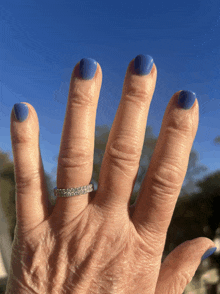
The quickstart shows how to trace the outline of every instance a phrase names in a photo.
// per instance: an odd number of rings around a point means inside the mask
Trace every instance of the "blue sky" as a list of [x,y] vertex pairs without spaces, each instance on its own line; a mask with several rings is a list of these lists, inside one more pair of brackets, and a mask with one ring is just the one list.
[[1,14],[0,21],[0,134],[0,148],[5,152],[9,152],[13,161],[10,133],[10,116],[13,105],[18,102],[28,102],[34,107],[38,115],[40,127],[40,147],[45,171],[52,174],[55,182],[57,164],[56,157],[59,152],[60,142],[66,107],[70,79],[72,71],[77,62],[86,57],[94,58],[102,67],[103,79],[97,112],[96,125],[106,124],[110,127],[113,122],[120,100],[125,73],[129,62],[139,54],[147,54],[152,56],[157,67],[158,73],[156,87],[149,113],[148,124],[152,126],[154,135],[159,136],[163,116],[168,103],[173,94],[180,90],[190,90],[196,93],[200,108],[200,118],[198,131],[194,142],[193,147],[199,154],[201,163],[208,167],[208,173],[220,169],[220,146],[213,143],[214,138],[220,135],[220,37],[220,4],[218,0],[212,1],[197,0],[175,1],[147,0],[125,1],[82,0],[78,1],[56,0],[1,0],[0,7]]

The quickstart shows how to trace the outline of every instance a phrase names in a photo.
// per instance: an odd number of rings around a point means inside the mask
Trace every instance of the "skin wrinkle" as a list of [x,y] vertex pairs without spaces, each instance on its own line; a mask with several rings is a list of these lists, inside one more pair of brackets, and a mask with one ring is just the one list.
[[185,272],[178,272],[173,274],[173,281],[171,285],[171,289],[175,289],[173,290],[175,291],[170,293],[182,293],[184,290],[186,285],[191,282],[192,278],[190,277],[189,273]]
[[[93,248],[88,249],[88,252],[94,252],[95,248],[94,246],[96,245],[92,245]],[[107,244],[105,243],[109,244],[106,242],[106,240],[101,241],[104,243],[102,244]],[[78,247],[79,248],[83,248],[83,246],[79,244]],[[93,269],[93,276],[95,274],[96,270]],[[82,256],[82,260],[85,260],[85,256]],[[89,274],[90,278],[92,278],[91,275],[92,274]],[[89,272],[91,270],[91,266],[89,267],[90,269]],[[76,265],[73,266],[78,267]],[[100,254],[99,252],[98,256]],[[88,226],[87,229],[88,231]],[[95,240],[94,238],[93,240]]]
[[[46,249],[44,241],[46,239],[48,239],[48,233],[46,237],[44,232],[38,240],[35,245],[32,241],[28,241],[28,238],[25,243],[20,240],[19,244],[19,248],[18,250],[19,254],[17,260],[17,264],[21,263],[22,267],[22,271],[15,267],[16,271],[15,275],[17,278],[17,280],[24,280],[24,284],[29,285],[33,290],[38,291],[35,289],[41,289],[43,292],[45,288],[45,284],[47,284],[47,272],[46,267],[42,268],[41,259],[47,258],[49,250],[44,250]],[[42,244],[44,244],[44,249],[42,249]],[[16,249],[11,253],[14,254]],[[30,258],[31,255],[34,258]],[[48,244],[46,241],[46,245],[51,243]],[[16,254],[17,257],[17,251]]]
[[78,107],[83,107],[83,112],[87,107],[90,109],[94,107],[97,107],[97,103],[94,100],[94,93],[96,90],[96,85],[93,85],[89,88],[84,87],[80,85],[73,85],[75,86],[70,86],[69,95],[70,99],[68,101],[68,108],[70,111],[72,106],[73,108]]
[[[122,173],[125,177],[129,179],[129,180],[133,178],[134,174],[136,175],[139,165],[138,156],[134,156],[137,158],[131,159],[128,155],[123,157],[123,152],[118,151],[117,149],[111,148],[108,149],[107,148],[105,154],[106,158],[104,162],[103,160],[103,166],[107,165],[105,164],[109,165],[109,160],[112,166],[113,165],[114,165],[114,169],[117,169],[119,174]],[[121,154],[121,159],[120,157]]]
[[[115,256],[112,260],[111,264],[112,262],[114,265],[114,262],[118,259],[118,255],[119,255],[120,255],[120,251],[119,254]],[[104,240],[103,241],[103,244],[106,244],[109,243]],[[110,268],[112,266],[110,263]],[[100,275],[103,277],[103,274]],[[106,277],[104,277],[105,279],[106,281]],[[91,287],[90,286],[90,288],[91,288]]]
[[[41,258],[46,259],[47,259],[47,252],[42,247],[42,240],[40,240],[40,242],[36,245],[38,246],[30,246],[29,250],[27,250],[27,253],[29,255],[24,257],[25,261],[27,256],[30,262],[30,267],[25,270],[27,271],[24,271],[24,278],[28,281],[27,283],[34,286],[32,288],[41,289],[42,292],[44,288],[45,289],[47,273],[46,268],[47,267],[44,267],[42,269]],[[28,256],[31,256],[32,255],[33,255],[33,259],[31,261]]]
[[174,192],[179,189],[182,184],[182,180],[179,174],[179,173],[174,172],[175,169],[169,168],[169,165],[163,166],[162,164],[155,172],[154,174],[149,180],[151,183],[155,191],[161,191],[161,195],[165,190],[167,195],[170,193],[170,195],[173,195],[173,191]]
[[[62,286],[65,282],[65,281],[67,274],[68,265],[66,264],[66,260],[68,260],[66,246],[63,246],[62,241],[61,239],[61,242],[56,245],[58,246],[56,246],[51,254],[51,256],[49,259],[50,264],[51,264],[50,268],[52,269],[50,273],[50,277],[52,274],[53,278],[48,288],[48,293],[52,293],[52,289],[53,291],[57,289],[57,291],[60,291],[62,287]],[[53,263],[55,262],[58,266],[58,269],[57,267],[53,267]],[[56,287],[56,284],[57,285],[59,286]],[[55,254],[55,259],[54,257]]]

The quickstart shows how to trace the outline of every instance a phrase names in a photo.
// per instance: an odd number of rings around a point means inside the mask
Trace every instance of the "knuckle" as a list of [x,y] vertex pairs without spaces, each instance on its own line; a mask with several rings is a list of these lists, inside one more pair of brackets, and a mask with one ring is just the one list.
[[[123,137],[118,138],[115,140],[113,140],[108,148],[106,148],[106,151],[111,160],[115,162],[122,162],[122,163],[127,165],[130,167],[139,162],[141,150],[139,146],[132,141],[130,137],[126,136],[126,138],[121,138]],[[132,142],[133,144],[130,143]]]
[[[75,147],[66,147],[62,148],[62,150],[59,156],[58,163],[59,167],[64,168],[72,167],[71,168],[77,167],[81,167],[87,165],[91,163],[93,159],[91,155],[88,151],[88,148],[79,147],[73,146]],[[79,144],[78,146],[83,146]]]
[[40,176],[39,172],[32,172],[28,171],[26,172],[21,172],[23,173],[17,172],[16,173],[16,189],[20,192],[28,187],[33,186],[35,183],[38,184],[40,180]]
[[70,92],[70,107],[76,107],[76,105],[81,106],[95,106],[96,104],[94,101],[93,96],[93,92],[88,90],[86,87],[75,86],[73,90],[71,91]]
[[130,144],[126,142],[130,142],[133,140],[127,138],[125,139],[121,137],[113,141],[106,149],[106,154],[114,166],[117,166],[121,172],[129,177],[133,176],[133,175],[136,170],[139,163],[140,158],[141,150],[138,146],[138,144]]
[[185,116],[179,115],[171,115],[170,118],[167,123],[167,131],[174,133],[175,133],[176,136],[178,131],[178,136],[181,135],[188,138],[190,136],[188,135],[193,135],[193,127],[194,121],[191,115],[183,115]]
[[172,193],[181,187],[182,183],[182,174],[183,172],[181,168],[176,165],[172,164],[172,166],[170,163],[165,165],[166,164],[160,165],[157,169],[157,171],[153,172],[151,178],[150,178],[152,186],[158,193],[165,193],[163,192],[174,194]]
[[16,132],[13,132],[11,133],[13,145],[14,146],[17,148],[20,148],[20,146],[24,146],[31,145],[31,143],[33,139],[33,134],[32,129],[31,131],[29,127],[28,128],[24,130],[25,129],[17,129]]
[[148,89],[144,88],[140,86],[139,87],[134,83],[131,82],[130,84],[125,87],[126,95],[125,93],[126,100],[129,100],[137,104],[138,103],[142,103],[146,104],[147,98],[150,97],[150,93],[149,93]]

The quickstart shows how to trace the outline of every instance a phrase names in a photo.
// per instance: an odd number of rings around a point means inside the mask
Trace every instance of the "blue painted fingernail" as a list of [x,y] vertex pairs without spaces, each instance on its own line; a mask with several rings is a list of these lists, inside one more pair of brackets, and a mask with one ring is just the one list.
[[216,251],[217,247],[213,247],[213,248],[208,249],[202,257],[201,259],[202,261],[210,256]]
[[141,54],[137,56],[136,57],[134,61],[134,65],[135,71],[138,75],[148,75],[151,71],[154,62],[152,57],[148,55],[145,55]]
[[80,74],[83,79],[88,80],[92,79],[94,77],[97,67],[97,63],[94,59],[88,58],[82,58],[80,62]]
[[190,109],[194,104],[196,98],[196,94],[194,92],[188,91],[184,91],[184,90],[180,92],[178,99],[178,105],[184,109]]
[[26,120],[28,116],[29,110],[28,111],[28,106],[26,104],[22,103],[16,103],[15,105],[14,103],[13,109],[16,119],[20,122],[22,122]]

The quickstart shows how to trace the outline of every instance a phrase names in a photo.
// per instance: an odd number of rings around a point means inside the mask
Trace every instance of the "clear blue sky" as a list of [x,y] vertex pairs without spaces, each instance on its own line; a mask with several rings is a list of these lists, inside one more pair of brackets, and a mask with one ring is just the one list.
[[75,1],[59,0],[0,0],[0,75],[1,85],[0,100],[0,148],[5,152],[9,152],[13,160],[10,133],[10,115],[13,105],[18,102],[28,102],[34,107],[38,115],[40,127],[40,147],[45,171],[52,174],[56,181],[56,156],[58,155],[62,130],[65,114],[69,84],[72,71],[76,63],[85,57],[94,58],[101,65],[103,73],[102,87],[97,112],[96,125],[112,125],[120,100],[125,73],[129,62],[139,54],[147,54],[152,56],[157,67],[158,73],[156,88],[149,113],[148,124],[152,126],[154,135],[159,136],[163,116],[168,103],[173,94],[180,90],[190,90],[196,93],[200,108],[200,119],[198,131],[193,146],[200,156],[200,162],[209,168],[208,172],[220,169],[220,146],[213,144],[214,138],[220,134],[220,37],[220,0],[211,1],[201,0],[169,1],[153,0],[120,1],[86,0]]

